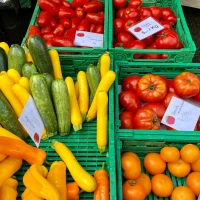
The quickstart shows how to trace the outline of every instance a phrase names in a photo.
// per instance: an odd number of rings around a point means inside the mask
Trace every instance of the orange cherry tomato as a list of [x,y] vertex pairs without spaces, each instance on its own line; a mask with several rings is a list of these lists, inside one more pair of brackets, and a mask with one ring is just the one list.
[[162,159],[160,155],[161,154],[155,153],[150,153],[146,155],[144,159],[144,166],[147,172],[148,172],[153,175],[160,174],[164,172],[166,168],[166,164]]
[[163,147],[160,152],[160,155],[162,159],[166,162],[174,162],[178,161],[180,157],[180,153],[178,149],[175,147]]
[[200,194],[200,172],[193,172],[191,173],[187,176],[186,183],[189,188],[193,191],[196,196],[199,196]]
[[191,189],[186,186],[178,186],[180,187],[176,187],[173,191],[171,196],[171,200],[196,200],[196,199],[195,195]]
[[196,162],[195,160],[195,162],[191,164],[192,171],[200,172],[200,150],[199,152],[199,158],[198,158]]
[[141,173],[139,177],[135,180],[136,182],[142,184],[144,187],[146,191],[146,195],[147,197],[150,193],[151,191],[151,181],[149,177],[150,176],[145,175],[147,174]]
[[175,176],[181,178],[186,176],[190,173],[191,167],[192,166],[188,163],[187,163],[181,159],[180,158],[177,162],[172,162],[170,164],[169,162],[167,166],[170,173]]
[[183,146],[180,151],[181,157],[185,162],[190,163],[194,163],[199,157],[199,149],[196,145],[192,144],[187,144]]
[[140,161],[138,157],[135,153],[129,152],[125,152],[127,153],[123,153],[121,157],[121,166],[123,170],[123,177],[126,179],[136,179],[140,176],[141,170],[141,166]]
[[172,193],[174,187],[173,184],[172,180],[167,176],[164,174],[158,174],[154,176],[153,176],[151,180],[152,189],[153,193],[159,197],[169,197]]
[[122,186],[123,196],[123,200],[132,200],[130,199],[137,200],[144,200],[146,195],[146,191],[143,185],[132,180],[128,180],[124,182]]

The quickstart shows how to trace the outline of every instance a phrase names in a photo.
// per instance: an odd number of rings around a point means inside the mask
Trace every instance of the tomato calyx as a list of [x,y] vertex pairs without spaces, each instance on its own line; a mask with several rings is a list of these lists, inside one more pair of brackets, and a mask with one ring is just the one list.
[[130,186],[134,186],[136,183],[136,181],[132,180],[130,180],[129,183]]
[[149,89],[151,90],[155,90],[156,88],[156,86],[152,84],[150,84]]
[[154,125],[155,124],[160,122],[160,120],[156,117],[154,117],[152,121]]

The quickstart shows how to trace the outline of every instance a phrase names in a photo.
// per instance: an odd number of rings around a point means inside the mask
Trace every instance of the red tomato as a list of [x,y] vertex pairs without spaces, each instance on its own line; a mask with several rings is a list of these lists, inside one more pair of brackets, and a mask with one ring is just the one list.
[[[52,30],[52,28],[50,24],[47,25],[41,28],[41,32],[42,34],[45,33],[53,31]],[[57,25],[56,24],[56,26],[57,26]]]
[[64,6],[70,8],[71,6],[72,5],[68,2],[64,0],[62,2],[63,7]]
[[89,2],[89,0],[73,0],[71,4],[72,8],[82,7],[85,3]]
[[55,36],[54,33],[50,32],[46,33],[44,33],[42,34],[42,38],[46,41],[50,40],[51,39]]
[[59,36],[63,35],[64,31],[64,26],[62,24],[58,24],[53,31],[53,32],[55,36]]
[[130,7],[126,8],[124,12],[123,13],[122,19],[123,18],[125,20],[130,19],[134,20],[138,20],[140,12],[139,14],[139,11],[135,8],[128,8]]
[[174,80],[168,80],[168,92],[175,93],[174,86]]
[[151,6],[148,8],[150,8],[152,13],[152,17],[156,19],[160,19],[162,15],[161,7],[157,6]]
[[135,112],[140,108],[141,108],[141,104],[140,100],[136,94],[134,92],[130,91],[124,91],[120,93],[119,96],[119,103],[121,107],[125,108],[126,111],[130,111]]
[[169,16],[174,14],[174,13],[170,8],[166,7],[162,8],[161,7],[162,14],[161,18],[164,19]]
[[85,13],[82,7],[78,7],[78,9],[77,7],[75,11],[76,13],[76,17],[80,19],[81,20],[85,18]]
[[151,16],[152,16],[152,12],[150,8],[149,8],[144,7],[140,9],[140,20],[146,19],[147,18]]
[[126,0],[113,0],[113,6],[117,9],[119,9],[125,7],[126,4]]
[[115,18],[113,22],[114,34],[117,35],[121,32],[123,31],[124,27],[124,20],[121,18],[116,18],[116,20]]
[[140,77],[138,76],[127,76],[127,77],[123,79],[122,84],[122,90],[125,91],[131,91],[136,92],[136,86],[138,82],[140,79]]
[[142,6],[142,0],[130,0],[128,4],[128,7],[132,7],[138,9],[139,10]]
[[155,103],[161,101],[165,96],[167,92],[167,88],[166,83],[159,75],[147,74],[148,75],[144,75],[138,82],[137,86],[137,90],[136,90],[138,95],[142,100],[146,102],[150,102]]
[[103,9],[103,3],[100,1],[91,1],[83,5],[83,7],[84,11],[88,13],[89,12],[93,12],[93,13],[102,11]]
[[81,22],[79,18],[72,18],[71,21],[71,28],[73,28],[77,29],[78,25],[79,27],[80,22]]
[[164,28],[162,31],[165,29],[172,29],[172,26],[170,22],[169,21],[161,20],[159,22]]
[[90,32],[95,32],[97,25],[93,24],[91,24],[90,27]]
[[47,47],[52,46],[53,46],[51,39],[44,42],[46,43]]
[[166,77],[162,75],[158,75],[165,83],[167,86],[168,88],[168,81]]
[[189,98],[195,96],[199,93],[200,89],[200,81],[197,75],[194,74],[189,72],[183,72],[174,78],[174,87],[176,94],[180,96],[180,97]]
[[196,96],[192,97],[192,100],[196,102],[196,103],[200,103],[200,91]]
[[[127,19],[126,21],[125,19],[123,31],[130,33],[128,29],[132,27],[133,25],[137,24],[137,20],[129,19]],[[123,19],[123,21],[124,21],[124,20]]]
[[38,16],[37,19],[37,23],[39,27],[43,27],[49,24],[51,20],[51,14],[50,16],[49,12],[45,11],[41,11]]
[[159,119],[161,120],[163,117],[166,110],[165,106],[161,105],[163,104],[157,103],[148,103],[144,105],[143,108],[150,109],[154,110],[154,111]]
[[159,130],[160,128],[160,121],[157,116],[155,112],[151,109],[141,108],[136,112],[134,119],[134,129],[149,130]]
[[176,45],[176,49],[182,49],[184,47],[182,42],[180,41],[179,40],[177,47]]
[[134,40],[133,36],[129,33],[121,32],[117,35],[117,43],[120,43],[124,45],[122,46],[125,46]]
[[[135,49],[145,49],[146,47],[144,43],[142,41],[138,40],[135,40],[127,44],[126,48]],[[138,58],[142,57],[142,54],[134,54],[133,56],[134,58]]]
[[41,9],[41,10],[49,12],[51,16],[56,16],[58,13],[58,6],[53,3],[52,1],[44,0],[38,0],[38,4]]
[[134,116],[133,112],[128,111],[124,111],[120,113],[119,118],[121,122],[120,130],[121,129],[133,129],[133,126]]
[[156,38],[156,36],[155,35],[151,35],[145,38],[146,39],[140,40],[147,46],[149,46],[154,43],[154,42]]
[[59,6],[58,18],[69,18],[76,17],[76,13],[73,9],[65,7],[66,6]]
[[59,24],[64,25],[62,26],[66,29],[69,29],[71,26],[71,20],[70,20],[67,18],[62,18],[59,20]]
[[169,30],[168,29],[163,31],[162,31],[160,35],[157,38],[155,42],[156,42],[156,45],[158,49],[175,49],[177,46],[179,41],[178,36],[175,31]]
[[77,28],[77,30],[84,31],[89,31],[90,27],[90,23],[88,19],[84,18],[86,19],[83,19],[80,23]]
[[164,19],[169,22],[173,25],[175,25],[177,21],[177,19],[175,15],[174,14],[170,15]]
[[168,54],[161,54],[161,59],[167,59],[168,58]]
[[167,93],[167,94],[161,102],[161,104],[162,104],[167,108],[173,96],[179,98],[179,96],[174,93],[171,92]]
[[91,22],[89,23],[92,23],[98,25],[103,25],[104,23],[104,13],[100,12],[102,13],[87,13],[86,18],[87,19]]
[[53,46],[64,47],[73,47],[74,45],[73,40],[70,38],[68,37],[59,36],[55,37],[51,39]]
[[[161,55],[162,54],[155,54],[151,53],[153,54],[143,54],[143,58],[148,59],[160,59]],[[151,45],[146,48],[148,49],[156,49],[156,45],[157,44],[153,43]]]
[[58,5],[62,5],[60,4],[64,1],[60,0],[51,0],[54,4]]
[[100,25],[97,25],[96,30],[95,28],[95,33],[98,33],[103,34],[104,32],[104,26]]
[[51,24],[52,29],[54,29],[56,27],[57,23],[55,18],[51,18],[50,24]]
[[123,16],[123,14],[125,10],[125,8],[122,8],[118,10],[115,16],[115,18],[122,18]]

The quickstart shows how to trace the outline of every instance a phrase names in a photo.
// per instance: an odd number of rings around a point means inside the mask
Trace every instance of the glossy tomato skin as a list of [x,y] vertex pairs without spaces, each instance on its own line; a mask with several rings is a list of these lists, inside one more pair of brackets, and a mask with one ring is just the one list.
[[148,103],[144,105],[143,108],[151,109],[154,110],[154,111],[159,119],[161,120],[163,117],[166,110],[165,106],[161,105],[163,104],[157,103]]
[[140,10],[140,20],[143,20],[151,16],[152,16],[152,12],[150,8],[142,7]]
[[136,88],[137,84],[140,79],[140,77],[138,76],[127,76],[127,77],[123,79],[122,84],[122,90],[125,91],[131,91],[136,92]]
[[128,7],[131,7],[135,8],[139,10],[142,6],[142,1],[140,0],[130,0],[128,4]]
[[[145,49],[146,47],[144,43],[142,41],[138,40],[135,40],[127,44],[126,48],[133,49]],[[133,56],[134,58],[138,58],[142,57],[142,54],[134,54]]]
[[199,152],[199,157],[195,162],[191,164],[192,171],[196,172],[200,172],[200,150]]
[[129,19],[128,19],[124,21],[124,26],[123,31],[126,32],[130,33],[128,29],[135,25],[136,23],[137,25],[137,20]]
[[122,18],[123,16],[123,14],[125,10],[125,8],[122,8],[118,10],[115,15],[115,18]]
[[168,92],[170,92],[175,93],[174,86],[174,80],[168,80]]
[[173,96],[174,97],[179,98],[179,96],[177,94],[171,92],[167,93],[167,94],[161,102],[161,104],[165,106],[165,108],[167,108]]
[[160,152],[160,155],[162,159],[166,162],[177,162],[180,158],[180,154],[179,150],[175,147],[171,146],[165,146],[167,147],[163,147]]
[[148,196],[150,194],[151,190],[151,181],[149,177],[149,175],[148,177],[145,173],[141,173],[139,177],[135,180],[136,182],[142,184],[144,187],[146,191],[146,196]]
[[117,36],[116,40],[117,38],[117,43],[120,43],[124,45],[122,46],[125,46],[134,40],[133,36],[129,33],[124,32],[120,32]]
[[186,186],[180,186],[176,187],[173,191],[171,196],[171,200],[196,200],[196,198],[192,190]]
[[160,121],[157,116],[155,112],[151,109],[142,108],[138,110],[135,115],[134,120],[134,129],[147,130],[159,130],[160,128]]
[[191,173],[187,176],[186,183],[188,187],[192,190],[197,197],[200,195],[200,172],[193,172]]
[[141,78],[138,82],[137,87],[137,94],[144,102],[148,102],[155,103],[161,101],[165,96],[167,92],[167,88],[166,83],[160,76],[151,74],[147,74],[142,77]]
[[128,8],[130,7],[126,8],[124,12],[123,13],[122,19],[123,18],[125,20],[131,19],[134,20],[138,20],[139,16],[139,11],[135,8]]
[[113,22],[114,34],[117,35],[124,30],[124,20],[121,18],[116,18],[116,20],[115,18]]
[[159,19],[161,18],[162,14],[161,7],[157,6],[150,6],[149,8],[151,9],[152,15],[153,18],[158,20]]
[[122,186],[123,194],[123,200],[132,200],[130,199],[139,200],[144,200],[146,195],[144,186],[142,184],[138,183],[136,183],[132,180],[128,180],[124,182]]
[[125,7],[126,4],[126,0],[113,0],[113,6],[117,9],[119,9]]
[[133,126],[134,116],[133,112],[128,111],[124,111],[120,113],[119,118],[121,122],[120,130],[121,129],[133,129]]
[[162,9],[161,7],[161,11],[162,13],[161,18],[164,19],[169,16],[174,14],[174,13],[171,9],[167,7],[163,7]]
[[126,111],[130,111],[135,113],[140,107],[141,109],[141,102],[137,95],[135,95],[137,94],[131,91],[122,91],[119,95],[119,103],[121,107],[125,108]]
[[189,72],[183,72],[174,78],[174,88],[177,95],[184,98],[188,98],[192,97],[196,95],[200,92],[200,81],[198,77],[194,74]]
[[161,20],[158,22],[165,28],[162,30],[167,29],[172,29],[172,26],[169,21]]
[[177,47],[176,45],[176,49],[182,49],[184,47],[182,42],[180,41],[179,40]]
[[153,33],[153,35],[151,35],[142,40],[141,41],[147,46],[149,46],[154,43],[156,37]]

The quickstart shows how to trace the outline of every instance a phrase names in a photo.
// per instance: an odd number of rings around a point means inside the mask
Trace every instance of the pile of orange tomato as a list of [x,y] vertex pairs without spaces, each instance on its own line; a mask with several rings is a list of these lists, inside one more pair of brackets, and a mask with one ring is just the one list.
[[[123,199],[126,200],[134,199],[135,200],[144,200],[151,192],[158,197],[169,197],[173,200],[196,200],[200,194],[200,150],[197,145],[191,144],[185,144],[180,150],[173,146],[166,146],[161,149],[160,153],[156,153],[152,152],[147,154],[144,158],[143,165],[145,169],[148,174],[142,173],[142,164],[137,154],[133,152],[126,152],[121,155],[121,165],[123,173],[123,177],[124,181],[122,186],[123,194]],[[169,176],[165,175],[167,169],[170,173],[175,177],[182,178],[186,177],[186,186],[179,186],[175,187],[172,180]]]

